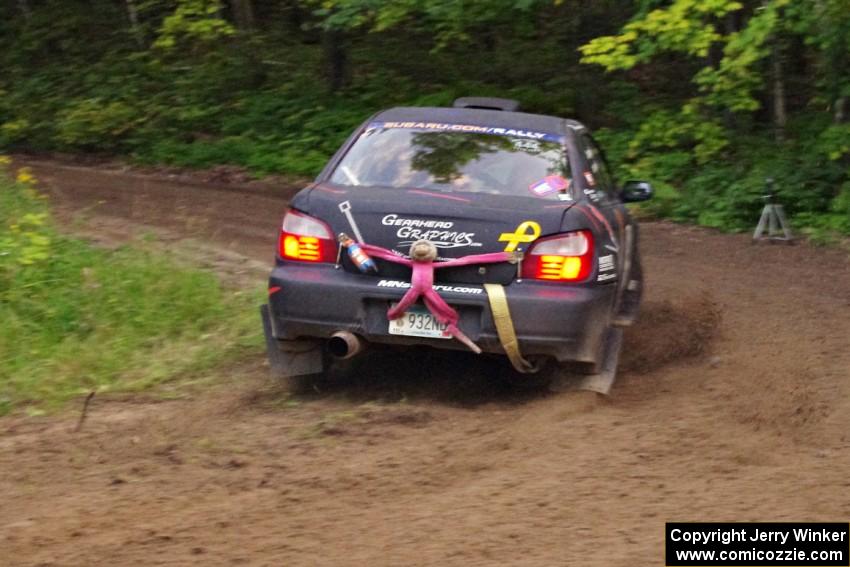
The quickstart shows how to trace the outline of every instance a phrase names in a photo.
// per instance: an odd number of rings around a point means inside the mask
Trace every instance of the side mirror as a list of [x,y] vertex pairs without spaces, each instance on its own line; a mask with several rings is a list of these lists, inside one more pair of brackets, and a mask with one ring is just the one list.
[[622,188],[621,193],[621,200],[626,203],[646,201],[652,197],[654,192],[652,185],[648,182],[644,181],[627,181]]

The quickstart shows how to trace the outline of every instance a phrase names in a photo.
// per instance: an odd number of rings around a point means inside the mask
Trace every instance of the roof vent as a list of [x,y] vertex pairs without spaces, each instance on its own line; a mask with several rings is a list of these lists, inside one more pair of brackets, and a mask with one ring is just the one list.
[[487,97],[462,97],[455,100],[453,104],[453,108],[460,108],[479,109],[494,110],[510,112],[514,112],[519,110],[520,106],[518,101],[510,99]]

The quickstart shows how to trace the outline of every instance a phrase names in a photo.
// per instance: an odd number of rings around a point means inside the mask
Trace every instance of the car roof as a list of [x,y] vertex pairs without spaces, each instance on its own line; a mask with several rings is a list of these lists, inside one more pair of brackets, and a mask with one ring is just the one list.
[[390,121],[441,122],[453,124],[464,124],[528,130],[560,135],[566,134],[568,129],[579,130],[585,128],[582,124],[574,120],[545,115],[476,108],[418,107],[396,107],[381,112],[374,117],[375,121]]

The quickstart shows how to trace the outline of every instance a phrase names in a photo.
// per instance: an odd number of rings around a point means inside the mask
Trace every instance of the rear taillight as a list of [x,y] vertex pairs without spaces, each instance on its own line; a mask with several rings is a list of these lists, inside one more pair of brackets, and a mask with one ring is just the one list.
[[278,253],[282,259],[309,262],[334,262],[336,255],[336,244],[329,226],[324,222],[294,210],[289,210],[284,217],[278,244]]
[[592,270],[593,252],[593,238],[590,231],[583,230],[538,240],[527,253],[523,261],[522,274],[524,278],[552,281],[571,282],[578,282],[587,279]]

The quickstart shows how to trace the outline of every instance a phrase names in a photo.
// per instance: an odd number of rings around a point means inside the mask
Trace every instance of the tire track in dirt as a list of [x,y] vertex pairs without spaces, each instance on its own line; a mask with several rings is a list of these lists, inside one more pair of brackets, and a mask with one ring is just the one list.
[[[462,353],[394,356],[376,354],[349,369],[346,380],[292,396],[265,378],[262,361],[249,361],[224,371],[216,386],[170,402],[148,398],[96,399],[83,432],[72,434],[75,414],[42,419],[0,419],[0,501],[4,501],[0,545],[11,565],[177,564],[398,565],[659,565],[665,520],[834,520],[850,516],[850,275],[847,253],[826,248],[751,246],[746,238],[664,223],[646,223],[641,228],[648,283],[645,318],[628,333],[623,375],[607,400],[586,393],[554,395],[532,389],[520,392],[493,382],[496,366]],[[223,252],[217,266],[246,281],[264,277],[256,263],[267,262],[285,200],[292,192],[211,190],[144,177],[33,163],[70,229],[100,235],[107,243],[137,236],[151,226],[168,238],[200,242],[199,254]]]

